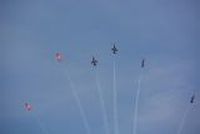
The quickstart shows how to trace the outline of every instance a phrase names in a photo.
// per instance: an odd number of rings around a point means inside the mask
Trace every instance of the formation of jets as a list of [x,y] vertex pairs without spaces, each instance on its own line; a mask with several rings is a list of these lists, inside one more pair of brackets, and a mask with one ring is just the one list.
[[[93,55],[91,63],[93,66],[97,66],[98,61],[97,61],[95,57]],[[115,43],[111,49],[113,54],[117,54],[118,49],[116,48]]]
[[[63,58],[63,55],[60,53],[56,53],[56,60],[59,62],[61,62]],[[113,46],[111,49],[113,54],[116,55],[119,50],[118,49],[115,44],[115,42]],[[91,63],[94,67],[97,66],[98,62],[98,61],[93,55]],[[26,111],[31,111],[32,107],[30,104],[26,103],[25,106],[25,108],[28,110]],[[141,64],[141,68],[144,68],[145,66],[145,59],[142,59]],[[191,100],[190,98],[190,103],[193,104],[195,99],[195,95],[192,95]]]
[[[118,50],[115,44],[114,44],[112,48],[111,47],[112,52],[114,55],[117,54]],[[97,66],[98,61],[97,61],[95,57],[93,55],[91,63],[93,66]],[[144,68],[145,64],[145,59],[142,59],[141,66],[141,68]]]

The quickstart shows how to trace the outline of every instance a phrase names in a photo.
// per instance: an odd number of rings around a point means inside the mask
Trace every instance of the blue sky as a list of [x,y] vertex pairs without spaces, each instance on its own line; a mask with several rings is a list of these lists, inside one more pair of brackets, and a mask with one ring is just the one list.
[[[68,80],[66,71],[68,70],[73,83],[78,94],[87,117],[92,133],[99,134],[105,134],[100,104],[97,92],[97,87],[95,81],[95,71],[90,64],[91,57],[95,56],[99,62],[97,69],[106,109],[110,131],[110,134],[113,134],[113,91],[113,57],[111,53],[112,42],[117,41],[117,46],[119,49],[119,54],[115,57],[116,63],[116,73],[118,100],[118,108],[119,128],[120,134],[132,134],[134,108],[138,78],[141,73],[140,64],[142,58],[146,58],[146,64],[145,68],[142,72],[143,78],[141,84],[141,92],[139,100],[137,134],[176,134],[185,111],[189,106],[189,111],[181,134],[198,134],[200,130],[199,84],[198,61],[199,26],[198,22],[199,2],[196,0],[122,0],[86,0],[82,1],[76,0],[0,0],[0,50],[1,54],[0,73],[0,133],[5,134],[43,134],[41,127],[49,132],[49,134],[62,134],[66,133],[75,134],[86,134],[82,119],[74,97]],[[63,63],[59,64],[55,61],[55,52],[61,52],[65,55]],[[33,106],[33,111],[29,113],[25,111],[23,106],[25,102],[30,102]],[[196,96],[195,103],[193,106],[189,104],[190,97],[195,92]],[[38,118],[41,120],[39,125]]]

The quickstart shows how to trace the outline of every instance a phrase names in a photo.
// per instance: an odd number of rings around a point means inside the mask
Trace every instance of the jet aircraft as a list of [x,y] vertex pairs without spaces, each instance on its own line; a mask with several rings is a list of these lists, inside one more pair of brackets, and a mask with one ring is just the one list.
[[113,53],[113,54],[117,54],[118,49],[116,48],[115,44],[114,44],[112,49],[111,49]]
[[192,103],[194,103],[195,96],[194,94],[191,98],[190,103],[194,104]]
[[92,59],[91,63],[93,66],[97,66],[98,61],[94,58],[96,57],[92,57]]
[[145,59],[143,59],[141,63],[141,67],[144,68],[145,64]]

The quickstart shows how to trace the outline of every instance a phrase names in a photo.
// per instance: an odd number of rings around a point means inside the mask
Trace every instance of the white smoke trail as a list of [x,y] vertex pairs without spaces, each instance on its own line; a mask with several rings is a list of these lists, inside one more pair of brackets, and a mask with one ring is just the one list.
[[181,134],[182,130],[183,130],[186,119],[190,109],[190,106],[188,106],[185,111],[183,115],[183,117],[178,128],[177,134]]
[[136,134],[137,132],[137,127],[138,113],[139,99],[140,98],[141,86],[142,74],[138,79],[138,84],[136,96],[135,103],[134,114],[133,118],[134,116],[133,121],[133,134]]
[[[49,132],[46,127],[44,123],[42,123],[42,121],[38,113],[36,112],[38,111],[32,111],[32,109],[29,111],[28,112],[25,106],[26,113],[27,112],[31,114],[31,115],[34,119],[34,121],[35,119],[37,124],[38,124],[41,131],[42,132],[45,134],[49,134]],[[20,101],[20,103],[23,103],[27,101],[22,100],[24,101]]]
[[110,134],[109,126],[108,119],[106,111],[104,97],[103,99],[102,89],[100,85],[100,82],[99,82],[97,70],[96,71],[96,80],[97,90],[100,101],[101,109],[102,109],[103,119],[104,123],[105,131],[106,134]]
[[87,134],[91,134],[91,130],[89,124],[84,110],[81,103],[80,98],[76,90],[69,74],[68,70],[66,70],[67,72],[67,77],[70,84],[70,86],[72,90],[73,95],[76,101],[78,107],[80,111],[81,116],[83,120],[84,126],[87,133]]
[[119,129],[118,114],[117,101],[117,97],[116,82],[116,71],[115,60],[113,63],[113,112],[114,126],[114,132],[115,134],[119,134]]
[[39,116],[37,116],[39,115],[35,113],[34,116],[37,121],[42,132],[46,133],[44,134],[49,134],[49,132],[44,125],[41,120]]

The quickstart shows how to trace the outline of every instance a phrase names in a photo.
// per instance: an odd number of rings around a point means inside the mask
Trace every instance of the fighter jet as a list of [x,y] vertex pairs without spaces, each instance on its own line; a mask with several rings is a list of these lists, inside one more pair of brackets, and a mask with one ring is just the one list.
[[145,64],[145,59],[143,59],[141,63],[141,68],[144,68]]
[[194,104],[192,103],[194,103],[195,96],[194,94],[191,98],[190,103]]
[[92,59],[91,63],[93,66],[97,66],[98,61],[94,58],[96,57],[92,57]]
[[115,44],[114,44],[112,49],[111,49],[113,52],[113,54],[117,54],[118,49],[116,48]]

